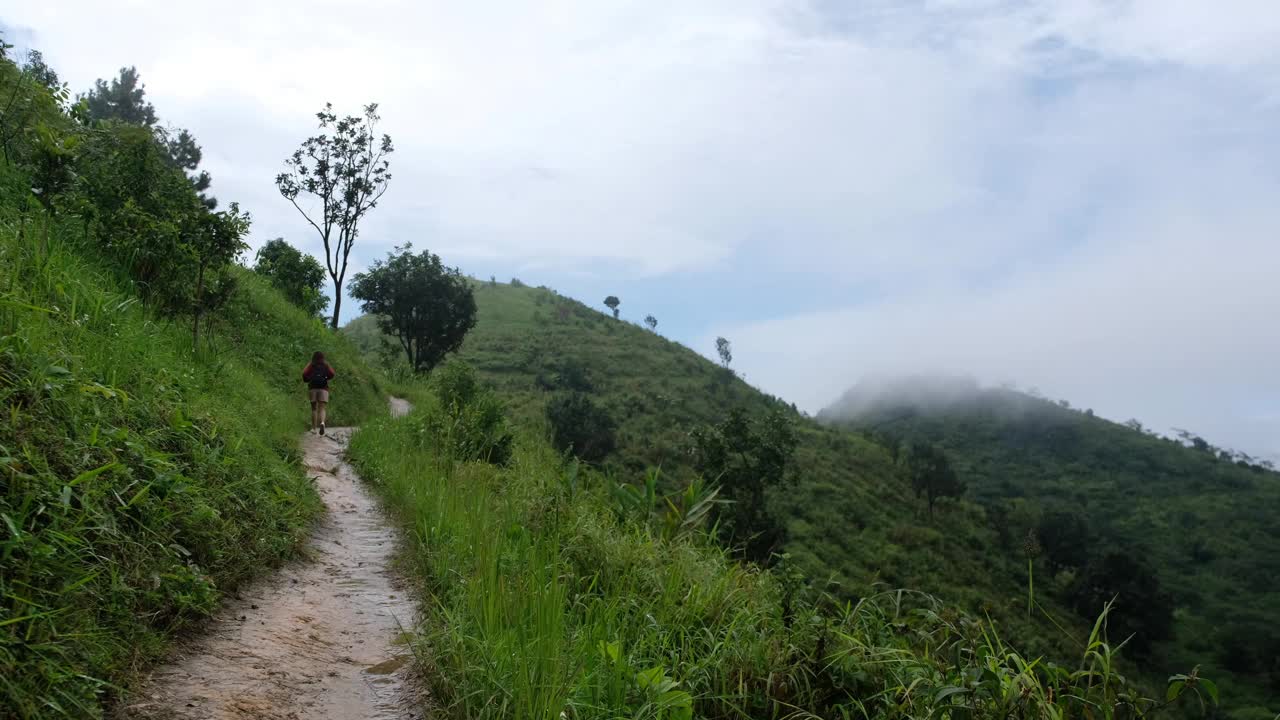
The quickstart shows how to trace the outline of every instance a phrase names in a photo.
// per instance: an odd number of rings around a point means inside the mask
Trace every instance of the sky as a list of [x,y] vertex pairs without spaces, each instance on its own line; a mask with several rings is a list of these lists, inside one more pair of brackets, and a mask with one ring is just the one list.
[[88,0],[0,0],[8,42],[39,49],[74,90],[135,64],[163,121],[195,132],[221,201],[236,200],[254,215],[253,245],[278,236],[319,255],[320,241],[273,185],[284,159],[315,127],[314,113],[328,101],[347,114],[374,100],[395,143],[390,190],[364,226],[352,261],[356,270],[405,241],[431,250],[469,274],[548,286],[596,306],[608,293],[619,296],[624,320],[656,315],[660,332],[712,357],[717,335],[733,342],[734,365],[751,383],[815,413],[865,376],[938,371],[1031,388],[1114,419],[1138,418],[1155,429],[1188,428],[1219,444],[1280,457],[1280,5],[1271,0],[902,0],[696,0],[489,2],[283,0],[210,3]]

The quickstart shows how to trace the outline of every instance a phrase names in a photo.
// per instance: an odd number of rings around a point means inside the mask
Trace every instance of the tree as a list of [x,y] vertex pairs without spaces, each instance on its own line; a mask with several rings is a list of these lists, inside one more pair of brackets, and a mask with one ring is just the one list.
[[929,516],[933,518],[935,501],[941,497],[957,497],[963,494],[965,486],[951,466],[944,452],[931,444],[923,443],[913,443],[906,446],[901,452],[899,461],[906,473],[917,496],[923,494],[927,497]]
[[644,322],[651,330],[656,332],[656,327],[658,323],[657,319],[651,314],[645,317]]
[[414,372],[428,372],[449,353],[457,350],[476,320],[476,303],[469,283],[456,268],[445,268],[439,257],[425,250],[415,255],[410,252],[411,246],[407,244],[402,248],[398,247],[383,261],[375,261],[368,271],[354,275],[351,290],[352,296],[362,301],[362,310],[378,317],[379,328],[398,339]]
[[141,126],[152,130],[167,151],[172,165],[184,171],[206,208],[213,210],[217,204],[216,199],[205,194],[211,184],[211,176],[205,171],[197,171],[202,158],[202,151],[191,132],[185,129],[157,127],[158,119],[153,105],[145,99],[145,87],[135,67],[121,68],[119,76],[110,82],[100,79],[95,82],[95,87],[83,96],[88,118],[92,121],[114,121]]
[[[7,60],[0,64],[0,87],[4,88],[0,96],[0,151],[9,165],[24,158],[24,150],[32,150],[22,141],[36,139],[36,146],[56,137],[55,144],[74,143],[76,139],[73,134],[52,131],[64,122],[64,106],[70,95],[65,84],[60,84],[55,72],[45,64],[39,51],[30,51],[22,68]],[[52,194],[44,184],[39,184],[37,194],[47,208]],[[41,179],[37,170],[35,181],[39,183]],[[13,47],[5,45],[0,39],[0,47]]]
[[616,448],[615,422],[605,409],[595,404],[584,392],[568,392],[555,395],[546,405],[545,414],[551,427],[554,447],[562,451],[570,450],[581,460],[592,463],[600,462]]
[[770,492],[790,482],[788,468],[798,440],[790,418],[779,409],[753,419],[743,408],[734,408],[722,423],[693,431],[691,438],[693,442],[694,467],[704,478],[719,485],[722,495],[732,503],[721,513],[721,533],[727,543],[742,548],[745,558],[764,563],[782,543],[785,533],[781,523],[767,505]]
[[718,337],[716,341],[716,346],[722,365],[727,369],[732,360],[731,346],[730,341],[723,337]]
[[231,203],[230,208],[222,212],[198,212],[198,228],[194,243],[194,252],[197,264],[195,289],[192,299],[193,331],[193,347],[198,347],[200,322],[205,313],[218,308],[228,300],[234,287],[233,279],[222,272],[249,246],[242,240],[249,228],[251,220],[247,213],[241,213],[237,203]]
[[1068,567],[1082,567],[1087,564],[1089,557],[1090,534],[1087,522],[1083,516],[1073,510],[1052,510],[1044,514],[1037,525],[1036,534],[1048,560],[1057,569]]
[[150,128],[156,124],[157,120],[155,109],[145,98],[145,88],[135,67],[120,68],[118,77],[109,82],[99,78],[95,83],[95,87],[83,96],[88,116],[91,120],[114,120]]
[[618,306],[620,305],[620,301],[615,295],[610,295],[605,298],[604,303],[607,306],[612,310],[613,316],[617,320],[619,316]]
[[1110,641],[1117,644],[1132,636],[1127,646],[1135,655],[1144,656],[1149,653],[1154,643],[1170,638],[1173,633],[1173,616],[1175,604],[1172,598],[1161,589],[1158,577],[1151,567],[1129,552],[1112,551],[1091,561],[1078,576],[1068,592],[1069,599],[1078,613],[1085,618],[1095,618],[1105,604],[1114,598],[1117,602],[1107,620]]
[[[390,135],[376,136],[375,129],[378,120],[377,103],[366,105],[362,116],[349,116],[339,119],[329,103],[317,115],[320,129],[324,132],[306,139],[285,162],[286,171],[276,177],[277,188],[319,234],[326,252],[326,267],[334,285],[334,307],[331,324],[335,329],[339,326],[343,284],[346,277],[349,256],[364,216],[376,207],[391,178],[387,156],[394,151]],[[317,197],[321,206],[314,216],[303,209],[297,200],[303,193]]]
[[329,305],[330,299],[323,294],[322,287],[325,281],[325,272],[319,261],[288,244],[283,238],[276,238],[264,244],[257,253],[253,270],[264,277],[293,303],[312,316],[320,316]]
[[211,210],[217,207],[217,199],[205,194],[211,184],[211,177],[208,172],[198,169],[202,158],[202,150],[192,134],[187,129],[157,128],[155,131],[158,138],[165,146],[174,166],[184,171],[192,185],[207,208]]

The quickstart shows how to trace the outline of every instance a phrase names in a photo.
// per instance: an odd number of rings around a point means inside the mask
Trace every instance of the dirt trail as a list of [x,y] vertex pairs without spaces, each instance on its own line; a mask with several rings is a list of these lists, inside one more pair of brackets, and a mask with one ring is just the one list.
[[[213,617],[207,632],[179,647],[169,663],[155,670],[130,704],[119,709],[119,717],[165,719],[171,718],[294,720],[326,718],[385,720],[422,717],[405,685],[411,684],[411,653],[401,640],[416,618],[417,608],[410,592],[388,569],[397,539],[373,501],[342,457],[351,429],[333,427],[326,436],[308,434],[301,440],[305,465],[327,507],[327,516],[319,523],[303,555],[270,578],[245,589]],[[409,409],[407,401],[392,399],[391,412],[401,415]]]

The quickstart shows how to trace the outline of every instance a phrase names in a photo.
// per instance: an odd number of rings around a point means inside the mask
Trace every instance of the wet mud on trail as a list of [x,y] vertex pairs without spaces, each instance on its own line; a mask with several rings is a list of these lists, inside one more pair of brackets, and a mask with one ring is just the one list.
[[[203,633],[178,644],[167,663],[155,669],[130,700],[116,709],[115,717],[166,720],[175,718],[293,720],[325,718],[395,720],[423,717],[416,695],[411,652],[405,641],[419,611],[407,584],[398,580],[390,567],[398,538],[343,456],[352,428],[331,428],[325,436],[308,433],[302,440],[303,461],[327,508],[301,556],[264,580],[246,587],[215,614]],[[393,398],[392,414],[406,413],[409,403]]]

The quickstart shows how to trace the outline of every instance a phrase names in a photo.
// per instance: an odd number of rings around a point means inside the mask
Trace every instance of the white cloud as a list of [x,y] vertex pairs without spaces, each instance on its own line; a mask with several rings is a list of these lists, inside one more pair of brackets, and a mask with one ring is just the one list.
[[[1280,7],[1270,0],[866,0],[549,1],[529,3],[239,1],[213,6],[58,0],[15,4],[4,12],[78,89],[128,63],[137,65],[163,118],[194,131],[204,144],[216,194],[254,212],[256,236],[308,241],[305,227],[271,182],[284,156],[313,129],[313,113],[328,99],[347,112],[376,99],[397,145],[392,188],[363,231],[358,263],[406,241],[446,252],[448,261],[577,278],[606,267],[619,283],[698,276],[677,288],[705,313],[703,323],[686,321],[684,338],[719,331],[737,341],[741,365],[765,387],[817,408],[865,371],[926,361],[1021,380],[1119,414],[1163,418],[1254,443],[1280,393],[1266,376],[1265,316],[1280,310],[1270,277],[1279,266],[1274,201],[1280,156]],[[784,303],[795,315],[750,324]]]

